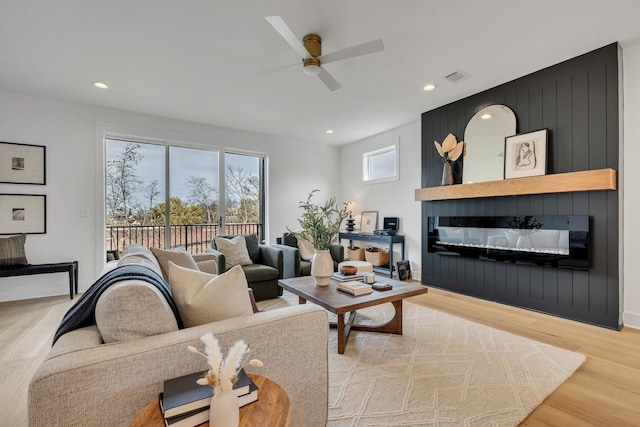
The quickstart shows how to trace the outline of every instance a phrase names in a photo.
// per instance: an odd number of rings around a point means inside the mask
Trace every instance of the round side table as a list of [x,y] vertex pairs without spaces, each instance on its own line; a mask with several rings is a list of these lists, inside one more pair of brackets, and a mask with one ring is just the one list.
[[[289,427],[291,414],[289,398],[284,390],[276,383],[267,378],[258,375],[250,374],[248,375],[258,387],[258,400],[254,402],[244,406],[239,409],[239,427],[245,427],[261,425],[266,425],[278,427]],[[131,423],[129,427],[155,426],[164,427],[164,419],[157,400],[155,400],[142,410]],[[208,422],[201,424],[201,426],[209,426]]]

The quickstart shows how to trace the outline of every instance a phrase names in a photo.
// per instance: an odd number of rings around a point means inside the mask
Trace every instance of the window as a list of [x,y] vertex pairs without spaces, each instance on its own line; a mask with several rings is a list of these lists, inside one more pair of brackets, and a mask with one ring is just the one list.
[[211,150],[111,138],[106,138],[105,209],[106,249],[122,251],[129,244],[136,243],[148,247],[172,248],[181,247],[192,253],[201,253],[207,249],[216,235],[241,234],[256,234],[263,239],[264,197],[263,185],[264,159],[260,156],[229,153]]
[[372,151],[363,154],[363,181],[368,183],[393,181],[399,179],[398,166],[398,143]]

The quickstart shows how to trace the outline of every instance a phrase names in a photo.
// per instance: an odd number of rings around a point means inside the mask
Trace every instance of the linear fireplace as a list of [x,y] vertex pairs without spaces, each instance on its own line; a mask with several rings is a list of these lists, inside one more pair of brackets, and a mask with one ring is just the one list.
[[428,217],[428,252],[449,256],[461,256],[493,261],[511,262],[580,270],[589,270],[589,216],[563,216],[558,216],[448,217]]

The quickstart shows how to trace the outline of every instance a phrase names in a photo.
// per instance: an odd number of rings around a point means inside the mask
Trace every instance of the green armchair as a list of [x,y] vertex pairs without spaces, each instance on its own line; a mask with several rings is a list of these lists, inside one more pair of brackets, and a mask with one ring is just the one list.
[[[283,274],[284,268],[283,251],[279,248],[272,246],[268,246],[259,244],[257,235],[253,234],[244,235],[249,255],[253,263],[249,265],[243,265],[242,268],[245,274],[249,287],[253,290],[253,294],[256,301],[275,298],[282,295],[284,289],[277,285],[279,279],[284,278]],[[217,263],[217,274],[221,274],[228,270],[226,264],[224,254],[217,249],[214,240],[211,248],[207,249],[206,252],[215,256]],[[219,236],[231,239],[236,236]]]
[[[301,258],[296,237],[291,233],[284,233],[282,237],[282,244],[271,245],[283,251],[284,262],[283,271],[284,278],[288,278],[304,276],[309,276],[311,269],[311,261],[304,260]],[[334,264],[334,271],[337,271],[338,264],[344,260],[344,246],[335,244],[330,246],[330,251]]]

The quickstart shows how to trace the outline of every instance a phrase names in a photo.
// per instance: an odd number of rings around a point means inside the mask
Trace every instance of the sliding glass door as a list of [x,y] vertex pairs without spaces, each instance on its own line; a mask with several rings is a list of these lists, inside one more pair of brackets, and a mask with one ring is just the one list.
[[263,190],[263,157],[159,144],[115,139],[106,139],[106,201],[106,249],[121,251],[129,244],[136,243],[148,247],[172,248],[182,247],[192,253],[203,253],[216,235],[225,234],[255,233],[262,239],[264,211]]

